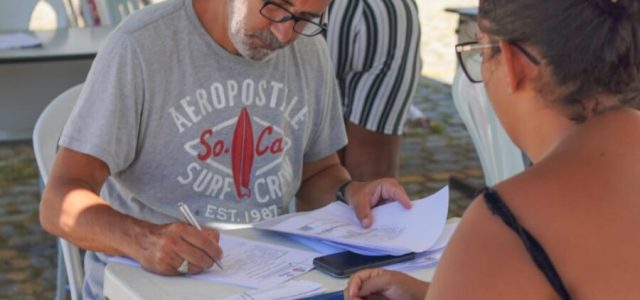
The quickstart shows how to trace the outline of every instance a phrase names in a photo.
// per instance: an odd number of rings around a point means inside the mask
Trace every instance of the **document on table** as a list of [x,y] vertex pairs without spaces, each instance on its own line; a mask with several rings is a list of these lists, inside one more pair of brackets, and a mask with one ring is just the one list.
[[29,34],[22,32],[16,33],[8,33],[0,34],[0,50],[8,49],[21,48],[25,48],[39,46],[42,44],[39,39]]
[[[257,288],[273,286],[305,273],[313,268],[313,259],[319,255],[313,252],[299,250],[227,235],[221,235],[220,244],[224,252],[223,264],[224,270],[215,266],[207,271],[196,275],[186,275],[191,277],[212,282],[222,283],[240,286],[248,288]],[[138,263],[128,258],[114,257],[109,261],[138,265]]]
[[224,270],[215,267],[206,272],[192,276],[200,279],[236,285],[250,288],[269,287],[305,273],[313,268],[313,258],[318,257],[317,253],[290,248],[221,234],[220,244],[224,252],[223,264]]
[[223,299],[227,300],[293,300],[323,294],[326,289],[319,283],[310,281],[298,280],[292,280],[287,282],[269,287],[252,290],[230,297]]
[[419,200],[414,200],[412,209],[406,209],[396,202],[389,203],[372,209],[374,223],[369,229],[362,228],[352,209],[343,203],[335,202],[324,207],[310,212],[293,213],[255,224],[254,228],[274,231],[297,235],[318,240],[330,245],[366,255],[399,255],[411,252],[423,252],[431,248],[440,236],[444,228],[448,209],[449,197],[448,186],[432,195]]
[[382,268],[404,272],[422,269],[436,267],[440,260],[449,241],[453,235],[459,223],[459,220],[452,223],[447,223],[441,235],[431,248],[425,252],[417,253],[415,259],[386,266]]

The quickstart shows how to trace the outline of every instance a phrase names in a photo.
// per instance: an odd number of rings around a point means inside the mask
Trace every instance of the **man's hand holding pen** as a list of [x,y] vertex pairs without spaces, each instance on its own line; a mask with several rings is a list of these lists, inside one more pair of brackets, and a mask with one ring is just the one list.
[[[191,212],[187,205],[182,202],[181,201],[178,205],[179,209],[189,224],[195,227],[202,232],[202,228],[195,217]],[[187,270],[188,269],[187,260],[185,259],[178,269],[178,272],[183,273],[188,273]],[[221,260],[216,260],[215,263],[220,269],[223,269],[222,265],[220,261]],[[218,237],[218,242],[219,240],[219,235]]]
[[[220,235],[217,230],[205,227],[200,230],[194,226],[181,222],[160,225],[147,223],[146,230],[135,232],[136,240],[139,241],[133,258],[139,262],[143,268],[152,272],[165,275],[196,274],[209,269],[222,259],[222,250],[219,244]],[[187,267],[183,266],[183,261],[187,261]]]

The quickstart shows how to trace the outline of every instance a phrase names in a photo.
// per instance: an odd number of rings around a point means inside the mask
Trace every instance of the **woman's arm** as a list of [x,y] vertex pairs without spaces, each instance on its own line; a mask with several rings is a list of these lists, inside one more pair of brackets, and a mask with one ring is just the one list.
[[380,296],[385,299],[398,300],[417,300],[424,299],[427,293],[430,283],[422,281],[403,273],[395,271],[390,271],[382,269],[367,269],[352,275],[344,292],[345,299],[350,299],[357,300],[375,296]]

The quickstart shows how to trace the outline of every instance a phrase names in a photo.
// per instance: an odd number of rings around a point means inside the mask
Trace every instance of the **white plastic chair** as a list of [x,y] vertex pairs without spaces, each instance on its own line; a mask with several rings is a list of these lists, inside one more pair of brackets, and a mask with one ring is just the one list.
[[520,172],[525,169],[525,163],[522,152],[514,145],[497,118],[482,84],[472,84],[459,67],[456,73],[452,87],[452,95],[457,110],[471,137],[478,154],[485,177],[485,184],[491,186]]
[[[42,187],[46,184],[57,151],[58,139],[81,91],[82,83],[67,90],[55,98],[44,110],[38,118],[33,133],[33,145]],[[65,279],[68,278],[71,300],[81,299],[82,282],[84,277],[82,263],[79,248],[64,239],[58,238],[57,290],[56,299],[64,299],[65,295]]]

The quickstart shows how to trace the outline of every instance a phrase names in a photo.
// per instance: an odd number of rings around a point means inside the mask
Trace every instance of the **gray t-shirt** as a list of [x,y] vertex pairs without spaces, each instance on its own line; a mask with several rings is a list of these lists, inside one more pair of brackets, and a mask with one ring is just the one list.
[[[100,194],[118,211],[155,223],[164,223],[184,220],[176,206],[179,201],[185,202],[201,223],[251,223],[281,215],[301,184],[302,163],[324,158],[346,145],[346,138],[338,91],[325,42],[322,37],[300,37],[296,42],[265,61],[255,62],[230,54],[212,40],[197,19],[190,0],[173,0],[151,6],[136,13],[126,20],[112,33],[95,60],[79,99],[61,137],[60,145],[97,157],[107,164],[111,173]],[[85,261],[88,277],[99,276],[89,289],[101,298],[103,258],[90,253]]]

